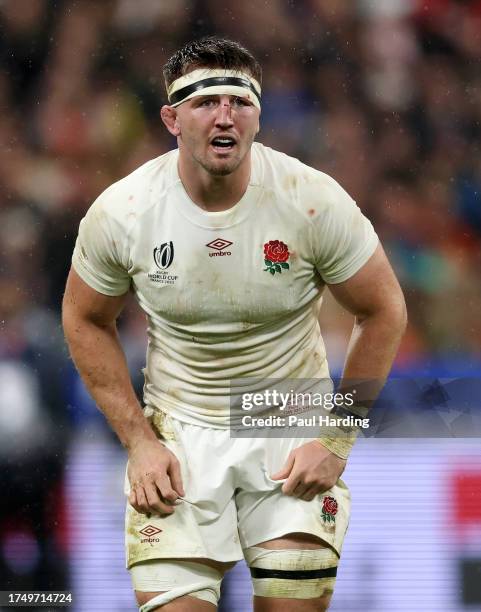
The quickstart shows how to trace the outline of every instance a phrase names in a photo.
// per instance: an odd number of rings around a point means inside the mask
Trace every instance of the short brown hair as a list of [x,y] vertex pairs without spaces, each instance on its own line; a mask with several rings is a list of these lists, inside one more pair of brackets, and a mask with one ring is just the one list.
[[251,52],[235,41],[215,36],[209,36],[188,43],[180,49],[168,60],[163,69],[163,73],[167,89],[173,81],[197,67],[220,68],[231,70],[246,71],[260,83],[262,78],[262,68]]

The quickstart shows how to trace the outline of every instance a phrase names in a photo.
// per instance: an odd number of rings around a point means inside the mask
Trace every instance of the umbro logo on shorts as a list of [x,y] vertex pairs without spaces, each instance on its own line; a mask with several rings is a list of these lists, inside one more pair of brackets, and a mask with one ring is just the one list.
[[141,539],[141,543],[153,543],[160,542],[160,539],[157,537],[152,537],[161,533],[163,529],[160,529],[152,525],[146,525],[143,529],[139,530],[139,533],[147,537]]
[[229,251],[225,251],[226,248],[233,244],[232,242],[221,238],[218,238],[204,245],[211,249],[214,249],[214,252],[209,252],[209,257],[220,256],[230,256],[232,253]]

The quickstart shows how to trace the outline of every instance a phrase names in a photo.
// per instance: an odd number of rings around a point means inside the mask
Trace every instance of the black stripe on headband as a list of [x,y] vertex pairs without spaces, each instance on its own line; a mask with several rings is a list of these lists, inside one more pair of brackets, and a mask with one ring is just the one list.
[[220,76],[218,77],[210,77],[196,82],[180,89],[171,95],[169,99],[170,104],[176,104],[193,93],[208,87],[215,86],[231,85],[249,89],[254,93],[260,102],[261,99],[259,94],[250,81],[246,79],[237,77],[224,77]]
[[337,567],[331,567],[331,568],[308,570],[282,570],[258,568],[250,568],[250,571],[252,578],[270,578],[279,579],[302,580],[320,578],[332,578],[337,576]]

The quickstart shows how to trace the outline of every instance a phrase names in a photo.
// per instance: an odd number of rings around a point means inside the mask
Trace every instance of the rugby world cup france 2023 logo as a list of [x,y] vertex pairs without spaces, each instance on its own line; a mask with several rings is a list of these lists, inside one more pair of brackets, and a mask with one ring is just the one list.
[[174,249],[173,242],[172,241],[161,244],[159,247],[154,248],[153,254],[154,260],[158,268],[162,270],[169,268],[173,261],[174,255]]

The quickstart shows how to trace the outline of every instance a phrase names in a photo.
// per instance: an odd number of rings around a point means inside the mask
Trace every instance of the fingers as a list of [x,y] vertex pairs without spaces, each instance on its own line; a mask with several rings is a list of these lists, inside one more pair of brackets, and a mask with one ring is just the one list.
[[283,485],[282,488],[282,492],[286,495],[294,495],[294,492],[300,483],[300,480],[299,475],[291,473],[289,477]]
[[311,501],[322,491],[320,491],[318,486],[313,486],[315,487],[310,487],[309,486],[301,497],[299,498],[305,501]]
[[134,487],[131,487],[131,489],[128,500],[129,500],[130,505],[136,509],[137,509],[138,504],[137,503],[137,499]]
[[320,484],[303,476],[304,475],[297,475],[292,477],[292,483],[290,478],[283,487],[282,490],[284,494],[303,499],[305,499],[305,497],[312,489],[317,493],[321,488]]
[[305,493],[309,490],[310,486],[310,485],[305,483],[301,481],[302,482],[298,482],[298,483],[294,489],[292,495],[295,497],[300,498],[302,499]]
[[[286,463],[282,469],[271,476],[271,480],[280,480],[286,478],[288,478],[291,472],[294,465],[295,459],[295,454],[291,452],[288,457]],[[284,484],[283,489],[284,489]]]
[[180,463],[172,452],[162,446],[160,454],[158,445],[153,454],[143,449],[135,455],[129,457],[128,477],[131,484],[131,492],[129,496],[129,502],[135,510],[146,515],[155,514],[173,514],[179,495],[185,495],[182,483]]
[[151,510],[150,510],[144,490],[140,483],[134,483],[129,500],[129,502],[132,497],[131,505],[139,512],[145,514],[150,514]]
[[178,494],[183,497],[185,493],[182,482],[180,463],[178,461],[175,457],[172,457],[169,468],[168,473],[170,477],[170,480],[172,487]]
[[142,478],[134,482],[131,486],[131,492],[129,496],[129,502],[134,508],[138,512],[148,515],[153,513],[158,514],[172,514],[175,509],[175,503],[179,496],[177,492],[171,486],[170,480],[166,474],[157,477],[152,473],[146,473]]
[[285,466],[276,474],[271,477],[275,480],[287,478],[281,490],[284,494],[294,496],[309,501],[317,495],[330,489],[335,485],[347,462],[331,453],[317,441],[312,441],[299,447],[290,453]]
[[[159,495],[159,490],[154,482],[151,482],[144,486],[144,490],[150,511],[159,514],[172,514],[174,511],[173,501],[171,504],[171,500]],[[175,494],[174,502],[177,497]]]
[[[161,514],[159,515],[172,514],[175,508],[172,502],[161,497],[158,489],[154,482],[144,482],[146,483],[137,482],[132,485],[131,491],[129,497],[129,504],[138,512],[149,516],[152,514]],[[177,494],[173,490],[170,498],[177,499]]]
[[164,501],[172,506],[176,501],[180,495],[172,488],[170,478],[166,475],[159,475],[155,480],[155,485]]
[[282,488],[282,492],[287,495],[302,499],[306,501],[311,501],[317,494],[322,493],[330,489],[333,485],[329,486],[328,483],[304,474],[292,474]]

